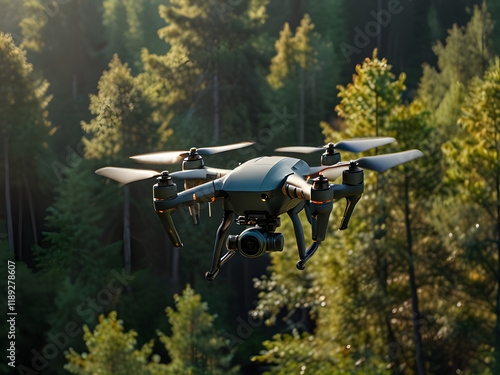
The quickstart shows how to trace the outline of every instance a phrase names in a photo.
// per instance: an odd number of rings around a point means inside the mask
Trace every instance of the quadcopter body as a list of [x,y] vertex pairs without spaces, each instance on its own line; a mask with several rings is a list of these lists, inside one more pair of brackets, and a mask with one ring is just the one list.
[[[200,204],[222,199],[224,214],[216,235],[211,269],[205,275],[208,280],[214,280],[222,265],[238,252],[247,258],[255,258],[266,252],[283,251],[285,237],[275,231],[280,225],[280,215],[287,213],[292,222],[299,256],[297,267],[301,271],[325,238],[334,201],[346,198],[346,207],[339,226],[340,230],[346,229],[353,210],[364,190],[364,168],[380,172],[421,156],[421,152],[417,150],[361,158],[350,162],[341,162],[339,153],[334,148],[355,152],[359,152],[393,142],[394,138],[361,138],[318,147],[294,147],[277,149],[278,152],[295,152],[300,153],[324,150],[321,167],[311,167],[303,160],[290,157],[266,156],[252,159],[231,170],[204,167],[202,155],[250,146],[250,141],[232,145],[201,149],[192,148],[189,152],[171,152],[140,155],[132,158],[140,162],[162,164],[183,161],[183,170],[174,173],[134,169],[106,167],[95,172],[101,175],[125,183],[157,176],[157,182],[153,187],[153,197],[154,207],[173,245],[179,247],[183,245],[171,216],[177,209],[188,206],[194,225],[199,224]],[[303,227],[297,213],[304,209],[312,230],[312,244],[306,249]],[[249,226],[241,234],[227,236],[229,228],[234,219],[238,225]],[[174,179],[184,180],[184,191],[178,192]],[[221,257],[225,238],[226,253]],[[342,177],[342,183],[329,183]]]

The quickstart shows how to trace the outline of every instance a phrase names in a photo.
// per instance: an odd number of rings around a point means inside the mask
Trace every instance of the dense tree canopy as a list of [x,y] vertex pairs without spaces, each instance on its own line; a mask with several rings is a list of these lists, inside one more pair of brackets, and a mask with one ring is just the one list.
[[[500,367],[500,54],[499,2],[494,0],[402,1],[199,0],[0,0],[0,174],[2,178],[0,212],[0,259],[16,261],[16,372],[52,374],[326,374],[498,374]],[[253,157],[274,154],[274,148],[292,144],[317,145],[365,136],[395,137],[398,142],[358,155],[342,153],[342,160],[419,148],[425,157],[383,173],[365,171],[365,190],[346,231],[338,231],[346,200],[335,201],[326,237],[303,271],[296,270],[297,253],[292,224],[285,215],[277,231],[285,235],[285,251],[247,260],[236,254],[211,284],[202,277],[212,258],[213,241],[223,209],[217,200],[201,210],[201,226],[194,226],[186,209],[173,214],[185,247],[173,248],[151,206],[151,180],[123,186],[93,173],[106,165],[139,168],[128,157],[142,153],[184,149],[252,140],[254,147],[204,159],[208,166],[231,168]],[[311,227],[302,211],[306,242],[311,242]],[[319,165],[319,155],[302,155],[309,166]],[[180,164],[144,168],[178,170]],[[11,346],[6,334],[1,335],[2,348]],[[231,224],[231,235],[243,228]],[[1,322],[0,331],[7,332],[7,321]],[[2,362],[0,372],[12,369]]]

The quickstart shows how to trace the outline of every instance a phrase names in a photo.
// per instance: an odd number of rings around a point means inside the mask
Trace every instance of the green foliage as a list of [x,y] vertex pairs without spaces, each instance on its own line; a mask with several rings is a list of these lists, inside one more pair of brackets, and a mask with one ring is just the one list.
[[[154,55],[143,49],[143,61],[146,72],[150,74],[158,90],[158,100],[161,106],[158,115],[164,122],[164,126],[171,122],[175,133],[175,142],[185,144],[187,139],[194,143],[201,142],[206,144],[208,139],[220,140],[247,139],[251,133],[251,124],[257,122],[257,109],[259,105],[258,79],[255,75],[256,64],[256,48],[251,43],[253,37],[265,18],[265,1],[252,1],[240,3],[234,7],[226,7],[199,0],[175,0],[169,6],[163,5],[159,7],[160,15],[168,25],[158,30],[158,34],[168,45],[170,50],[164,55]],[[234,135],[232,129],[239,128],[241,134]],[[213,123],[213,127],[206,128],[206,123]],[[199,131],[193,132],[193,127]]]
[[44,5],[47,6],[48,4],[44,4],[39,0],[24,0],[23,4],[25,15],[19,24],[22,31],[23,40],[21,46],[24,48],[38,52],[46,45],[42,39],[41,32],[45,26],[48,20],[45,10]]
[[164,2],[160,0],[142,0],[138,1],[124,0],[105,0],[103,3],[104,12],[103,17],[103,24],[105,25],[109,43],[107,47],[109,57],[116,53],[125,61],[129,62],[133,66],[138,65],[141,60],[141,48],[147,48],[155,52],[160,52],[164,49],[164,45],[158,37],[157,31],[162,25],[162,21],[158,13],[158,6]]
[[34,74],[32,65],[27,62],[24,51],[15,45],[11,36],[0,32],[0,80],[1,84],[0,97],[0,111],[2,115],[0,122],[0,138],[8,140],[14,162],[22,160],[24,168],[33,166],[33,162],[42,151],[49,131],[48,126],[46,107],[51,98],[45,94],[49,84]]
[[485,1],[481,8],[475,6],[472,18],[465,28],[461,28],[454,24],[444,44],[438,41],[433,49],[437,59],[437,69],[425,64],[419,88],[419,95],[430,109],[435,109],[439,107],[448,90],[457,82],[467,85],[473,77],[482,75],[491,59],[491,53],[489,49],[489,38],[493,29],[493,23],[490,15],[487,10]]
[[[17,302],[24,315],[16,333],[18,363],[30,364],[33,349],[40,351],[71,322],[87,326],[83,342],[70,337],[67,370],[74,373],[191,373],[195,374],[236,373],[235,358],[244,372],[341,374],[416,373],[408,266],[414,264],[420,305],[422,333],[428,373],[494,374],[499,344],[498,305],[498,140],[499,61],[484,74],[499,44],[499,28],[492,29],[500,9],[497,0],[486,5],[474,7],[467,27],[453,26],[446,40],[435,45],[436,67],[425,66],[416,101],[405,103],[420,66],[430,50],[429,39],[439,39],[453,22],[462,25],[469,16],[464,8],[479,1],[426,1],[404,4],[404,15],[382,27],[381,51],[394,57],[394,71],[409,73],[395,77],[386,61],[375,56],[357,67],[353,83],[340,87],[339,100],[333,87],[346,83],[350,69],[338,47],[348,42],[354,28],[375,20],[373,2],[318,1],[258,0],[245,1],[157,0],[0,0],[0,29],[0,49],[0,149],[8,140],[14,225],[28,265],[17,261]],[[240,284],[202,284],[203,295],[211,298],[223,319],[210,315],[206,304],[188,287],[163,314],[167,300],[177,286],[169,283],[170,249],[165,249],[163,232],[150,205],[147,184],[130,186],[133,237],[132,280],[126,289],[119,286],[109,302],[91,308],[89,303],[109,282],[110,270],[120,264],[122,190],[92,173],[106,163],[125,162],[131,154],[245,140],[257,140],[259,155],[296,140],[302,126],[305,143],[315,144],[374,134],[397,137],[398,145],[385,146],[384,151],[420,148],[426,157],[377,177],[367,170],[365,195],[356,208],[348,232],[335,232],[344,207],[341,201],[332,212],[329,235],[303,272],[296,272],[297,253],[291,224],[286,217],[280,230],[287,240],[285,252],[271,256],[270,274],[254,282],[260,293],[255,314],[278,327],[257,330],[240,345],[237,359],[214,326],[227,329],[243,299]],[[211,257],[212,239],[218,220],[205,221],[202,227],[192,227],[179,212],[176,217],[186,245],[180,253],[180,281],[196,285]],[[44,227],[43,241],[32,250],[24,230],[32,217],[37,228]],[[47,189],[38,176],[54,177],[47,150],[65,165],[57,164],[60,180]],[[173,362],[162,364],[149,340],[157,329],[165,348],[154,348],[159,354],[167,351]],[[259,350],[255,343],[272,330],[281,332],[263,343],[263,349],[251,365],[244,362]],[[132,329],[127,333],[114,312],[92,329],[98,314],[116,310]],[[73,150],[82,137],[80,123],[86,129],[84,161]],[[42,373],[64,372],[60,354]],[[409,219],[413,252],[409,252],[405,219]],[[232,167],[237,161],[214,157],[209,164],[219,162]],[[8,255],[4,234],[0,233],[3,261]],[[30,186],[34,205],[21,198]],[[0,228],[5,225],[4,205],[0,202]],[[243,277],[229,268],[226,273],[233,281]],[[18,44],[28,50],[29,64]],[[54,125],[49,136],[48,118]],[[283,122],[276,114],[287,113]]]
[[[105,229],[102,224],[105,213],[104,209],[113,208],[111,198],[116,192],[108,186],[104,186],[102,181],[93,172],[95,164],[82,160],[78,166],[66,172],[67,176],[56,189],[56,195],[54,203],[48,209],[48,214],[46,218],[48,229],[44,236],[47,247],[40,247],[36,250],[40,269],[50,277],[60,278],[66,276],[73,280],[84,275],[89,278],[85,281],[93,285],[99,285],[100,273],[101,268],[110,257],[110,248],[102,245],[102,239]],[[81,183],[86,180],[86,184]]]
[[214,328],[213,323],[215,317],[208,313],[208,307],[206,302],[201,302],[201,296],[195,293],[193,289],[188,285],[180,296],[174,295],[175,309],[168,306],[166,310],[168,319],[172,327],[172,334],[168,336],[159,331],[160,341],[165,345],[172,362],[167,365],[169,373],[176,374],[184,373],[195,374],[234,374],[238,372],[238,367],[231,367],[230,363],[231,357],[226,339],[222,338]]
[[152,352],[153,342],[143,345],[141,349],[136,349],[136,339],[137,333],[133,330],[124,333],[123,322],[118,320],[116,312],[111,312],[106,319],[102,314],[99,319],[99,323],[95,328],[93,332],[86,326],[84,326],[84,340],[86,344],[88,352],[80,354],[76,353],[72,348],[66,355],[68,362],[64,369],[74,374],[94,374],[117,375],[134,373],[135,374],[153,374],[158,373],[151,368],[157,368],[161,366],[156,363],[160,361],[158,356],[154,356],[152,365],[148,360]]
[[[315,27],[309,15],[305,14],[296,30],[293,36],[289,24],[285,23],[275,44],[276,55],[271,59],[270,71],[266,78],[268,83],[273,90],[270,94],[269,103],[274,108],[288,108],[291,113],[296,112],[291,109],[298,107],[297,115],[293,122],[297,130],[293,133],[291,125],[282,132],[280,143],[289,142],[319,142],[314,131],[319,121],[327,119],[331,116],[331,94],[331,87],[338,82],[342,66],[335,58],[334,44],[329,35],[325,37],[313,31]],[[328,8],[326,4],[311,7],[319,18],[319,9]],[[338,10],[339,4],[330,4],[334,10]],[[336,23],[331,28],[335,28]]]
[[[459,124],[464,130],[464,136],[448,142],[443,146],[443,152],[450,166],[447,176],[457,185],[457,190],[462,196],[460,207],[472,209],[480,214],[472,219],[468,217],[466,235],[456,239],[461,256],[469,262],[472,274],[468,277],[474,277],[476,283],[482,284],[485,295],[480,294],[482,298],[492,302],[491,311],[495,311],[497,325],[493,342],[489,342],[495,349],[497,367],[500,360],[498,355],[500,342],[500,319],[497,295],[499,289],[497,260],[499,256],[498,247],[498,225],[500,221],[497,208],[500,201],[499,173],[500,133],[500,123],[498,119],[500,108],[500,61],[498,57],[486,72],[483,79],[474,78],[463,104]],[[484,324],[493,318],[480,314]]]
[[343,100],[336,108],[338,115],[346,121],[347,128],[345,134],[348,138],[353,137],[381,135],[391,135],[386,132],[390,129],[390,122],[396,117],[401,106],[400,97],[405,88],[404,82],[406,77],[403,72],[396,80],[386,59],[378,59],[376,50],[374,50],[372,59],[366,58],[362,65],[356,65],[356,75],[353,75],[353,82],[345,86],[338,85],[339,95]]
[[[294,329],[291,334],[279,334],[274,336],[272,341],[265,341],[263,344],[266,350],[262,351],[260,355],[252,358],[253,361],[265,362],[274,365],[271,370],[264,373],[266,375],[304,374],[309,373],[324,375],[352,374],[375,375],[389,374],[388,370],[382,370],[383,366],[383,361],[375,357],[369,358],[363,357],[358,354],[351,354],[351,345],[342,346],[340,345],[326,345],[322,339],[306,333],[300,334]],[[284,361],[283,358],[294,359]]]
[[274,89],[278,89],[284,85],[283,80],[291,74],[296,75],[299,68],[308,71],[311,69],[314,57],[313,50],[311,46],[311,36],[314,26],[311,22],[310,16],[306,14],[297,28],[295,35],[292,37],[289,24],[285,23],[283,30],[280,33],[280,38],[275,42],[276,56],[272,58],[270,68],[270,73],[267,77],[268,82]]
[[86,158],[125,158],[131,155],[146,152],[158,147],[158,139],[164,140],[170,132],[164,129],[159,129],[151,114],[153,109],[148,98],[150,92],[141,77],[133,77],[127,64],[122,64],[116,54],[109,64],[109,70],[103,73],[98,86],[99,91],[98,95],[91,95],[90,111],[94,117],[89,123],[82,122],[82,129],[92,136],[91,140],[84,138]]

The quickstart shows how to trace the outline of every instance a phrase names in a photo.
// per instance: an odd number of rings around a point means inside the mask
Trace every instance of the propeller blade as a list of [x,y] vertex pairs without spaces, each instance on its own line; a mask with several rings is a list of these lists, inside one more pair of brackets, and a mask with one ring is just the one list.
[[340,177],[341,177],[344,170],[348,170],[349,168],[349,162],[342,162],[330,167],[327,169],[323,169],[322,171],[318,172],[318,175],[321,174],[326,177],[329,181],[334,181]]
[[[103,176],[124,184],[160,176],[161,173],[153,170],[133,169],[129,168],[109,167],[105,167],[95,171],[96,174]],[[207,167],[209,168],[205,168],[179,171],[170,173],[169,176],[175,179],[192,180],[216,179],[232,171],[230,170]]]
[[160,172],[155,171],[151,170],[133,169],[127,168],[109,167],[105,167],[95,171],[96,174],[106,177],[124,184],[147,179],[155,177],[160,176]]
[[[183,158],[184,158],[190,154],[190,151],[169,151],[165,152],[158,152],[132,156],[130,158],[140,163],[151,164],[174,164],[182,162]],[[195,152],[196,152],[200,155],[210,155],[218,153],[242,148],[250,146],[256,142],[242,142],[238,143],[229,145],[200,148],[198,149],[194,148]]]
[[[355,138],[347,140],[341,141],[333,145],[334,148],[339,150],[351,152],[355,153],[362,152],[378,147],[395,142],[395,138],[389,137],[368,137],[364,138]],[[329,145],[319,146],[321,147],[307,146],[299,146],[283,147],[274,150],[280,152],[302,153],[307,154],[320,151],[324,151],[330,147]]]
[[[396,166],[423,156],[422,152],[418,150],[410,150],[397,153],[388,154],[364,157],[354,161],[359,167],[379,172],[385,171]],[[312,178],[316,177],[320,174],[324,175],[328,180],[333,181],[340,177],[342,175],[343,171],[349,169],[350,162],[342,162],[333,166],[327,167],[311,167],[308,177]]]
[[158,152],[132,156],[130,158],[137,162],[147,164],[176,164],[181,162],[190,152],[174,151],[169,152]]
[[204,169],[193,169],[191,170],[186,170],[175,172],[169,173],[170,177],[175,178],[173,179],[193,180],[191,179],[198,180],[207,179],[207,175],[208,175],[207,171]]
[[315,152],[322,151],[326,150],[324,146],[320,147],[310,146],[291,146],[287,147],[283,147],[275,149],[274,151],[278,152],[291,153],[298,153],[309,154]]
[[334,147],[339,150],[351,152],[356,153],[367,151],[371,149],[379,147],[395,142],[395,138],[389,137],[367,138],[356,138],[348,140],[338,142]]
[[222,177],[231,171],[231,170],[215,168],[208,167],[204,167],[199,169],[185,170],[170,173],[169,175],[173,178],[181,179],[186,180],[201,180],[205,179],[210,180]]
[[385,171],[396,166],[407,162],[423,156],[422,151],[416,150],[403,151],[403,152],[373,156],[360,158],[357,162],[360,167],[379,172]]
[[206,147],[197,149],[198,153],[201,155],[210,155],[214,154],[242,148],[248,147],[256,143],[254,142],[239,142],[241,143],[229,144],[231,145],[220,146]]

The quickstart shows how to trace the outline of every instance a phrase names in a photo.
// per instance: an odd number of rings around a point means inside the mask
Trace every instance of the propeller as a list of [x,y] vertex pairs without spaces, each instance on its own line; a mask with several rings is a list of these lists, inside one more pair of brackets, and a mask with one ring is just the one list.
[[423,152],[416,150],[403,151],[403,152],[365,157],[349,162],[342,162],[332,166],[324,167],[311,167],[308,176],[309,178],[316,177],[321,174],[325,176],[328,180],[333,181],[340,177],[342,175],[343,171],[348,169],[353,162],[358,167],[380,172],[386,171],[391,168],[423,156]]
[[[161,172],[150,170],[137,169],[113,167],[105,167],[95,171],[96,174],[106,177],[124,184],[160,176]],[[230,172],[230,170],[214,168],[204,168],[200,169],[187,170],[169,173],[169,177],[186,180],[200,180],[220,177]]]
[[193,147],[188,151],[172,151],[151,153],[133,156],[130,158],[140,163],[151,164],[175,164],[181,162],[185,157],[197,155],[210,155],[223,152],[247,147],[252,145],[256,142],[243,142],[222,146],[198,148]]
[[367,137],[365,138],[355,138],[348,140],[341,141],[335,144],[331,143],[326,145],[317,147],[311,146],[294,146],[275,149],[275,151],[280,152],[303,153],[307,154],[320,151],[328,151],[333,152],[334,149],[356,153],[365,151],[388,144],[395,142],[395,139],[391,137]]

